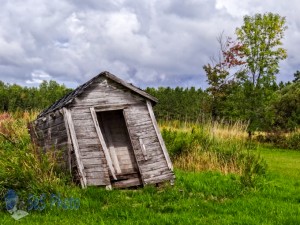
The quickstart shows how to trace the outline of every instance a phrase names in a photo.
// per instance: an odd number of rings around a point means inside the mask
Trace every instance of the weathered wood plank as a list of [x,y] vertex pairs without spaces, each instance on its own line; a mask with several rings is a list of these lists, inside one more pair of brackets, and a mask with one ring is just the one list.
[[110,181],[108,180],[102,180],[97,178],[95,179],[90,178],[87,180],[87,184],[90,186],[105,186],[108,184],[106,183]]
[[[163,153],[161,152],[163,151],[147,151],[148,160],[147,160],[148,162],[146,163],[150,163],[152,162],[151,160],[156,157],[164,157]],[[145,159],[144,160],[144,155],[140,154],[139,154],[136,156],[139,161],[144,161]]]
[[127,111],[130,116],[136,114],[143,113],[141,114],[148,113],[148,110],[146,105],[143,101],[142,103],[136,104],[134,106],[128,107],[128,110]]
[[87,179],[100,179],[102,180],[106,178],[106,179],[110,177],[101,171],[93,171],[91,172],[86,172],[86,175]]
[[81,157],[86,159],[91,158],[97,157],[101,158],[105,158],[104,153],[102,156],[99,151],[95,151],[83,152],[81,150]]
[[[140,107],[138,106],[141,104],[137,104],[133,105],[127,106],[131,108],[130,109],[128,113],[128,119],[130,120],[136,118],[134,117],[138,118],[142,118],[147,117],[145,118],[150,118],[149,112],[148,111],[146,107]],[[139,107],[139,109],[140,110],[135,109],[137,108]],[[133,109],[135,110],[132,110]]]
[[123,111],[123,114],[127,130],[127,131],[129,135],[130,142],[133,149],[134,157],[136,163],[138,168],[139,173],[141,177],[140,178],[143,185],[144,185],[144,181],[143,176],[140,165],[139,166],[139,161],[137,160],[136,155],[139,152],[141,152],[141,149],[137,148],[134,148],[133,145],[133,140],[131,134],[131,128],[128,123],[127,120],[127,111],[125,108]]
[[108,168],[107,167],[97,166],[91,166],[89,167],[84,169],[86,173],[99,172],[107,172],[105,176],[108,176],[108,171],[107,173]]
[[[157,145],[158,142],[159,144],[158,139],[157,141],[154,137],[152,138],[148,138],[150,139],[144,138],[143,141],[144,139],[144,143],[147,149],[151,146],[153,145]],[[134,137],[133,142],[133,146],[136,147],[140,146],[140,145],[139,141],[137,137]]]
[[108,104],[104,105],[99,105],[94,107],[96,112],[106,111],[119,110],[123,110],[125,108],[132,106],[132,104]]
[[94,157],[92,158],[83,158],[81,159],[84,165],[101,165],[105,163],[107,162],[103,159],[105,158],[100,158],[100,157],[98,158]]
[[95,89],[95,90],[88,92],[82,94],[81,96],[82,100],[83,98],[86,99],[100,99],[98,98],[102,99],[100,98],[104,99],[106,98],[106,94],[105,90],[100,90]]
[[[109,169],[107,165],[107,163],[106,163],[102,165],[89,164],[85,165],[85,169],[89,169],[94,170],[92,169],[100,167],[104,169],[106,169],[104,170],[108,173],[106,174],[109,174],[109,170],[108,172]],[[106,160],[105,158],[104,160]]]
[[89,151],[89,149],[100,149],[100,151],[103,151],[102,148],[101,144],[97,143],[98,144],[88,144],[79,142],[79,146],[81,151]]
[[129,124],[130,127],[132,131],[132,133],[136,134],[134,133],[138,132],[142,132],[149,131],[153,129],[153,127],[152,123],[148,123],[150,124],[140,125],[142,124],[138,125],[135,125]]
[[166,181],[174,180],[175,178],[175,177],[173,173],[167,173],[169,174],[165,174],[158,176],[146,179],[145,178],[145,183],[148,184],[160,183]]
[[[146,167],[143,165],[148,165],[161,161],[162,164],[166,165],[166,167],[168,167],[166,161],[164,160],[164,156],[162,152],[161,152],[154,154],[155,153],[151,154],[150,152],[151,156],[151,157],[149,156],[147,161],[142,162],[143,166]],[[140,157],[141,157],[141,155],[137,156]]]
[[122,177],[126,176],[135,177],[140,177],[140,176],[136,169],[134,168],[124,169],[123,167],[122,172],[122,173],[117,175],[118,178],[124,176]]
[[94,139],[92,138],[96,139],[98,138],[97,135],[95,127],[94,129],[86,129],[78,127],[75,128],[75,129],[77,136],[83,137],[87,139]]
[[92,151],[98,151],[102,154],[104,154],[102,150],[101,145],[98,144],[94,145],[80,145],[79,143],[80,149],[80,150],[82,153]]
[[148,120],[143,122],[133,121],[129,121],[127,122],[131,125],[129,126],[135,127],[139,127],[148,126],[152,124],[152,121],[150,120]]
[[114,186],[112,187],[119,188],[125,188],[129,187],[138,186],[142,185],[142,183],[140,179],[138,178],[131,178],[131,179],[119,181],[118,182],[114,182],[112,185]]
[[72,115],[76,116],[84,114],[90,114],[90,109],[88,107],[82,108],[83,107],[79,108],[73,107],[71,109]]
[[155,170],[144,172],[144,175],[145,179],[148,179],[152,178],[157,177],[168,174],[172,175],[172,173],[168,167],[162,167],[164,168],[160,168]]
[[66,108],[63,108],[64,114],[66,116],[67,120],[67,126],[70,132],[70,135],[72,140],[74,151],[76,158],[78,169],[78,170],[80,177],[80,181],[83,188],[85,188],[87,184],[87,183],[84,171],[84,167],[81,160],[79,149],[79,147],[76,135],[72,118],[70,111]]
[[93,121],[89,120],[84,121],[86,120],[74,120],[74,124],[76,121],[76,126],[82,127],[87,126],[92,126],[93,125]]
[[164,161],[160,159],[160,160],[155,161],[157,162],[151,162],[145,161],[147,162],[143,163],[142,167],[142,171],[143,173],[147,171],[150,171],[156,169],[163,168],[167,166],[166,163],[165,161],[164,163]]
[[149,113],[153,123],[153,125],[157,134],[157,136],[161,145],[163,152],[169,168],[173,171],[173,166],[168,153],[164,142],[161,134],[157,123],[155,118],[154,113],[153,111],[151,102],[148,100],[146,101]]

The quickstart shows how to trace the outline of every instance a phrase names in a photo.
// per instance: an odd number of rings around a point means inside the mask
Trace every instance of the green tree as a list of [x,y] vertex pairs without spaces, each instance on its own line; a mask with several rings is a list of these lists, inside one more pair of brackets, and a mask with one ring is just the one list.
[[[243,69],[236,69],[237,67],[242,65],[245,63],[242,58],[243,56],[240,50],[242,46],[239,42],[233,40],[229,37],[224,38],[223,33],[221,33],[217,40],[219,44],[219,53],[217,59],[211,57],[211,64],[204,65],[203,68],[205,70],[209,86],[207,90],[210,95],[211,99],[211,115],[213,120],[220,118],[229,117],[231,115],[225,116],[225,112],[229,112],[226,108],[226,104],[229,96],[231,96],[236,89],[236,88],[244,78],[244,74]],[[234,68],[234,72],[230,71]]]
[[273,100],[268,108],[270,117],[271,118],[272,126],[278,130],[282,130],[289,131],[299,128],[300,124],[300,82],[296,82],[288,85],[281,89],[276,92],[276,96]]
[[249,135],[251,136],[252,131],[265,129],[265,108],[274,96],[274,88],[276,91],[276,75],[279,71],[279,62],[287,57],[286,50],[282,48],[282,40],[284,36],[284,32],[287,28],[285,25],[285,17],[281,17],[280,15],[271,13],[267,13],[263,14],[257,14],[253,16],[244,16],[244,23],[241,27],[236,29],[237,39],[241,42],[242,46],[240,50],[245,59],[246,63],[242,66],[245,68],[246,79],[244,83],[246,93],[245,94],[248,98],[250,108],[247,109],[247,116],[250,122],[249,131]]
[[253,16],[244,16],[244,23],[241,27],[236,29],[237,41],[228,38],[224,41],[220,38],[218,39],[220,46],[218,61],[212,65],[208,64],[203,67],[207,75],[209,86],[208,90],[212,98],[212,111],[213,117],[219,116],[224,118],[248,120],[250,123],[249,128],[249,136],[253,131],[267,129],[268,119],[266,108],[270,101],[274,98],[274,94],[278,87],[276,83],[276,75],[279,71],[279,62],[287,57],[286,50],[282,48],[282,42],[281,41],[284,36],[284,32],[287,28],[285,25],[285,18],[273,13],[268,13],[264,14],[257,14]]
[[8,111],[9,103],[8,91],[8,87],[7,86],[4,82],[0,81],[0,111]]
[[285,49],[281,48],[282,44],[282,40],[284,36],[284,31],[288,28],[285,25],[285,17],[281,17],[280,15],[271,13],[262,14],[257,14],[253,16],[244,16],[244,23],[241,27],[236,29],[237,39],[242,43],[242,47],[240,50],[245,58],[246,64],[245,64],[248,74],[250,80],[254,86],[264,85],[264,83],[269,84],[276,81],[275,75],[279,72],[279,62],[287,57],[287,53]]
[[296,82],[300,82],[300,71],[297,70],[295,74],[294,72],[294,78],[293,82],[296,83]]

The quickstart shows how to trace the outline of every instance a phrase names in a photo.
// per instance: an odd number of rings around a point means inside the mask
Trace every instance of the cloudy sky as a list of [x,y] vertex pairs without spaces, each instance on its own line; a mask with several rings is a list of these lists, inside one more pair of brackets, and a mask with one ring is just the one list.
[[0,80],[9,83],[31,86],[37,85],[43,80],[53,79],[70,87],[75,87],[103,71],[108,71],[127,81],[143,88],[149,86],[194,86],[203,88],[207,87],[205,75],[202,66],[209,62],[209,58],[217,53],[218,45],[216,38],[223,30],[226,35],[233,36],[236,27],[242,26],[244,15],[253,15],[257,13],[274,12],[286,17],[288,28],[285,34],[284,45],[288,52],[288,58],[281,65],[281,70],[278,79],[286,81],[293,79],[293,74],[299,67],[300,54],[298,52],[300,41],[300,2],[296,0],[263,0],[116,0],[1,0],[0,17]]

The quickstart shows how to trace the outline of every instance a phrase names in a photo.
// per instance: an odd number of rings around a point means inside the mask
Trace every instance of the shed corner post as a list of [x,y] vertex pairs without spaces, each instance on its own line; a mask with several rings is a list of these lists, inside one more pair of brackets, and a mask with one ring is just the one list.
[[150,115],[151,119],[153,125],[159,141],[161,147],[163,151],[163,153],[167,162],[168,167],[172,172],[173,170],[173,166],[168,153],[163,139],[157,123],[155,116],[153,111],[152,104],[149,100],[146,100],[147,107]]
[[84,168],[83,164],[81,160],[79,149],[78,141],[77,139],[73,121],[72,118],[72,116],[70,110],[64,107],[63,109],[65,122],[66,122],[66,129],[70,130],[69,131],[69,132],[73,146],[76,159],[79,173],[80,177],[80,181],[82,188],[86,188],[87,186],[87,182],[86,177],[84,172]]

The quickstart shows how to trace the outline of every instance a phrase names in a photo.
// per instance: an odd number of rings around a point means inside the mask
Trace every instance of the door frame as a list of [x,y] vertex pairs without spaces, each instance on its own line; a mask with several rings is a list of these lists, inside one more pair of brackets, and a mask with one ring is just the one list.
[[106,160],[107,160],[109,168],[114,179],[114,180],[118,180],[116,176],[117,174],[113,165],[113,161],[111,157],[109,149],[106,144],[104,137],[104,135],[101,130],[100,125],[97,118],[97,112],[112,111],[120,110],[122,112],[125,123],[127,133],[129,138],[135,161],[137,165],[138,171],[139,176],[143,186],[145,185],[140,166],[136,156],[136,150],[134,147],[132,138],[130,132],[127,120],[126,109],[127,108],[131,106],[134,106],[136,104],[119,104],[117,105],[104,105],[92,107],[90,108],[94,122],[96,128],[97,134],[104,151]]

